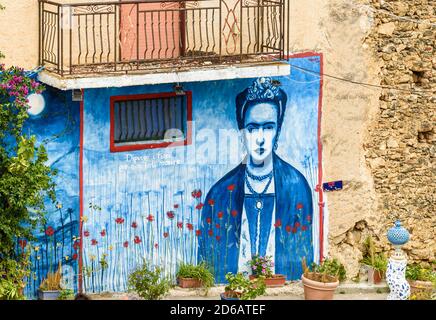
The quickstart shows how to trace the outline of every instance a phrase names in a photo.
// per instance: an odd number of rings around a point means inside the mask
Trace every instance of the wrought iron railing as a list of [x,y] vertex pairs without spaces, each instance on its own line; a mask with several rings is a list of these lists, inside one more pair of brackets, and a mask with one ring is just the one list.
[[84,75],[92,73],[141,72],[145,70],[168,69],[243,62],[258,63],[273,59],[283,59],[285,50],[285,27],[288,27],[289,11],[285,13],[285,0],[198,0],[194,1],[176,0],[158,0],[96,2],[64,4],[51,1],[39,0],[39,56],[40,64],[45,66],[46,70],[65,76],[70,75]]

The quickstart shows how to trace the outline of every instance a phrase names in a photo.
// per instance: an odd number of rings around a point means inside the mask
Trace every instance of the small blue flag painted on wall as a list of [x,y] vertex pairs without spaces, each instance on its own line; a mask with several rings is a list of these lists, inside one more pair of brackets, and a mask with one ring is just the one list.
[[333,191],[342,190],[343,186],[343,183],[341,179],[340,181],[336,181],[323,183],[323,190],[326,191]]

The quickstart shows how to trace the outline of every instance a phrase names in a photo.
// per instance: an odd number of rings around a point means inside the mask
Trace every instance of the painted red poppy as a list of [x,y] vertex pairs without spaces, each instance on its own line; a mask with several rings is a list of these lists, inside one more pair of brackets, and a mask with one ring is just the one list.
[[311,215],[307,215],[306,220],[310,223],[312,219],[312,216]]
[[46,229],[45,234],[48,236],[52,236],[54,234],[54,230],[51,226]]
[[157,250],[158,248],[158,243],[155,243],[154,246]]
[[80,246],[80,243],[79,242],[75,242],[73,245],[73,249],[76,250],[78,250]]
[[213,235],[213,231],[211,228],[208,232],[209,236],[212,236]]
[[305,225],[303,225],[301,228],[302,231],[305,231],[309,228]]
[[292,228],[290,227],[292,226],[288,225],[286,227],[286,232],[290,233]]
[[134,239],[134,243],[136,244],[140,244],[141,242],[141,240],[139,236],[135,236]]
[[20,245],[21,249],[24,249],[26,247],[27,243],[28,242],[24,239],[20,239],[19,242],[19,247]]
[[219,211],[217,215],[219,219],[222,219],[223,217],[223,212],[221,211]]
[[73,254],[72,258],[73,260],[77,260],[78,256],[76,253],[74,254]]
[[220,224],[217,223],[216,226],[217,230],[218,229],[220,228]]
[[177,228],[182,229],[183,227],[183,222],[177,222]]
[[188,230],[192,231],[193,229],[193,225],[191,223],[187,223],[186,225],[188,229]]
[[300,223],[297,221],[296,223],[295,221],[294,227],[296,228],[300,227]]
[[126,240],[123,244],[124,247],[127,248],[129,244],[128,240],[127,242]]
[[85,230],[83,234],[84,234],[85,237],[87,237],[91,234],[90,233],[89,231]]
[[170,235],[169,234],[168,232],[164,232],[163,234],[164,238],[166,238]]
[[203,208],[204,204],[200,202],[200,203],[196,205],[196,209],[199,210],[201,210]]
[[195,234],[197,235],[195,236],[200,236],[201,234],[201,230],[196,230]]
[[275,222],[274,227],[277,227],[275,228],[280,227],[282,226],[282,223],[280,219],[277,219],[276,224]]
[[115,219],[115,222],[118,224],[123,224],[124,222],[124,218],[120,217],[119,217]]
[[95,246],[96,244],[97,246],[98,242],[96,239],[92,239],[91,241],[91,245]]
[[167,212],[167,216],[169,219],[173,219],[175,216],[174,212],[173,211],[169,211]]
[[212,221],[210,217],[209,216],[206,220],[207,223],[210,224],[211,224]]
[[227,190],[232,191],[234,191],[235,187],[235,186],[236,185],[232,184],[228,186],[227,189]]
[[221,238],[218,234],[216,237],[217,242],[218,240],[219,242]]
[[292,233],[295,234],[297,232],[297,228],[293,227],[292,229]]
[[151,215],[148,215],[146,219],[150,222],[153,222],[154,220],[154,216],[150,214]]
[[191,191],[193,192],[191,194],[193,198],[200,198],[202,194],[202,191],[198,189],[198,190]]
[[232,216],[235,217],[239,214],[238,213],[237,210],[232,210],[231,213]]
[[216,202],[212,199],[209,199],[208,202],[209,205],[213,206],[215,203]]
[[296,207],[298,211],[299,210],[303,208],[303,204],[302,203],[298,203]]
[[132,222],[131,227],[135,229],[136,229],[138,225],[137,224],[136,222]]
[[103,238],[106,234],[106,230],[104,228],[100,233]]
[[179,204],[174,204],[174,208],[176,209],[179,208]]

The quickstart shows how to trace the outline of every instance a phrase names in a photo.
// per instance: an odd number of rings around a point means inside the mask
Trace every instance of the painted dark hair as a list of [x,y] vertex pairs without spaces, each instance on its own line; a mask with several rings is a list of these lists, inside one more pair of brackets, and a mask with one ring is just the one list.
[[276,106],[277,108],[278,119],[277,120],[278,132],[280,132],[281,127],[284,117],[287,100],[287,96],[285,92],[273,83],[271,78],[263,77],[254,81],[252,85],[236,96],[236,117],[239,130],[243,129],[246,112],[252,106],[262,103],[270,103]]

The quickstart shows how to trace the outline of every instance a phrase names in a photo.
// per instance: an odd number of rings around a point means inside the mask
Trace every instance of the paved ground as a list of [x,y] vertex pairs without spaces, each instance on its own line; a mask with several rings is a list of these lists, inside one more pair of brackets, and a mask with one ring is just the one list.
[[[385,283],[374,285],[366,283],[342,283],[337,289],[334,298],[336,300],[385,300],[389,291]],[[205,296],[204,290],[200,289],[183,289],[177,287],[171,290],[164,300],[220,300],[220,293],[224,291],[224,286],[218,286],[211,288]],[[284,287],[278,288],[268,288],[266,294],[258,298],[260,300],[304,300],[304,293],[301,281],[287,283]],[[101,294],[90,294],[91,298],[97,300],[136,300],[140,299],[135,294],[119,293],[105,293]]]

